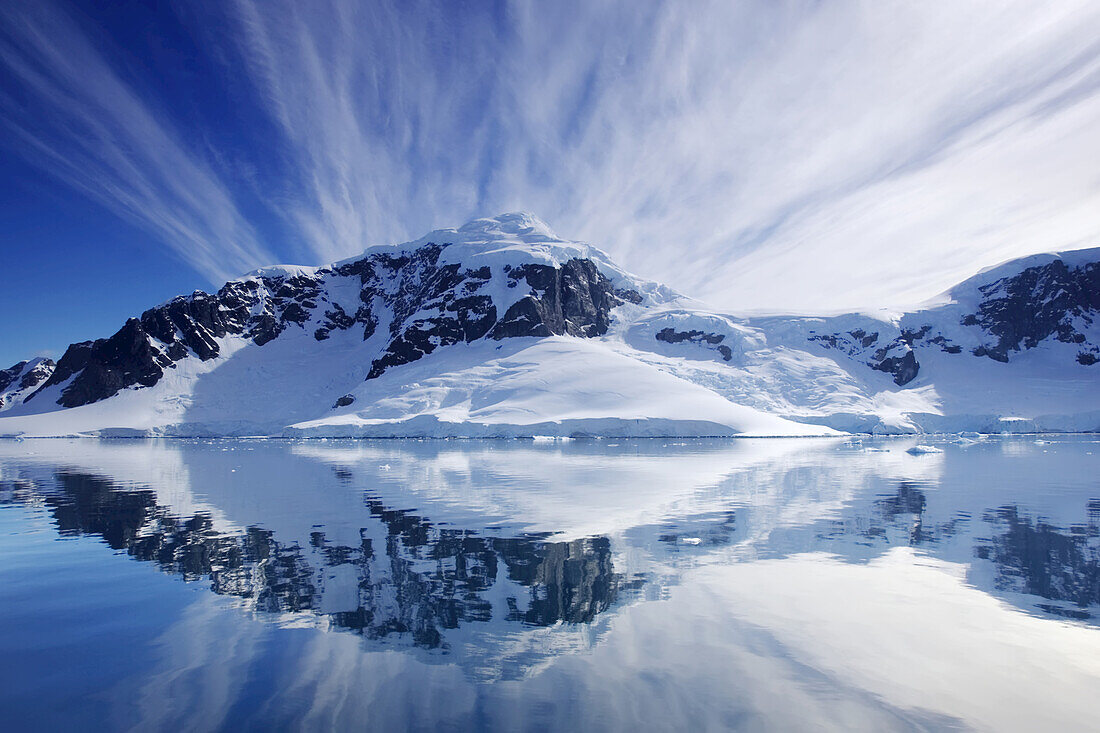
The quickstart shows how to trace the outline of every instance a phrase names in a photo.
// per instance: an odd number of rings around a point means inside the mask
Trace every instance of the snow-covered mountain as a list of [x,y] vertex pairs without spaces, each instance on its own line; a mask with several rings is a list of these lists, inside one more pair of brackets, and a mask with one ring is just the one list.
[[265,268],[229,282],[216,293],[180,296],[131,319],[110,338],[73,344],[58,361],[26,361],[0,373],[0,435],[271,435],[316,436],[825,435],[840,432],[1100,430],[1100,249],[1028,257],[980,273],[921,310],[821,317],[745,317],[716,313],[664,286],[628,275],[594,246],[560,239],[538,218],[517,212],[433,232],[411,243],[370,248],[358,257],[321,268],[282,266]]
[[0,370],[0,410],[5,410],[22,403],[25,399],[36,391],[54,372],[56,365],[51,359],[39,357],[30,360],[22,361],[7,369]]

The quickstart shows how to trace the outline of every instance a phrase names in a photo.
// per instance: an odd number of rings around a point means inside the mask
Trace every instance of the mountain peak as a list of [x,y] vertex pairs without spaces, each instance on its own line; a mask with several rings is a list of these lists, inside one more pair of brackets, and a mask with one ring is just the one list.
[[494,217],[480,218],[469,221],[456,231],[472,238],[492,240],[503,239],[518,239],[525,242],[548,241],[562,241],[542,219],[528,212],[509,212]]
[[[445,228],[432,231],[417,239],[401,244],[384,244],[371,246],[359,254],[328,265],[334,267],[357,261],[373,253],[397,250],[415,249],[429,243],[437,244],[441,243],[475,245],[475,249],[484,249],[480,245],[504,244],[508,245],[573,244],[555,234],[547,223],[532,213],[519,211],[505,213],[495,216],[474,219],[457,228]],[[283,265],[261,266],[234,279],[238,281],[260,278],[283,278],[315,275],[323,266]],[[601,261],[609,261],[605,253],[587,245],[580,251],[570,250],[570,255],[588,257],[590,249]]]

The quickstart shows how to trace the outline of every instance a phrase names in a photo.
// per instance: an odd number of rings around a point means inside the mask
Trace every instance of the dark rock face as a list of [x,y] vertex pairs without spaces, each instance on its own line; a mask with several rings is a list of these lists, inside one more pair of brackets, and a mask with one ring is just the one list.
[[58,403],[66,407],[84,405],[116,394],[119,390],[132,385],[151,386],[159,380],[165,368],[173,363],[170,355],[154,347],[143,330],[140,321],[132,318],[112,337],[91,342],[84,342],[71,345],[59,361],[56,370],[42,388],[65,382],[71,377],[75,377],[59,398]]
[[606,333],[610,323],[610,310],[622,302],[614,292],[610,282],[599,272],[590,260],[572,259],[559,268],[534,264],[513,268],[508,271],[509,288],[525,282],[531,293],[510,307],[493,329],[491,337],[497,339],[510,337],[564,335],[592,337]]
[[334,303],[332,309],[325,312],[324,317],[326,320],[326,324],[316,329],[314,333],[315,339],[319,341],[326,340],[333,330],[343,330],[350,329],[356,322],[356,317],[346,313],[342,306]]
[[[370,364],[368,378],[376,378],[392,367],[413,362],[441,347],[491,337],[568,335],[584,337],[606,334],[612,308],[624,302],[590,260],[573,259],[559,267],[532,264],[507,270],[507,285],[529,291],[501,319],[488,292],[493,275],[489,266],[466,270],[460,265],[439,263],[446,244],[429,243],[412,251],[378,251],[355,261],[309,273],[276,271],[228,283],[213,295],[200,291],[174,299],[129,320],[113,337],[72,344],[34,394],[52,385],[65,385],[57,404],[70,408],[109,398],[125,388],[153,386],[182,359],[194,357],[205,361],[220,356],[219,338],[240,336],[262,347],[293,327],[308,329],[318,342],[328,340],[334,332],[361,328],[363,340],[371,338],[385,322],[389,338],[382,354]],[[327,288],[335,282],[345,291],[349,280],[358,290],[358,303],[338,302]],[[622,297],[637,303],[643,299],[637,291],[623,290]]]
[[46,380],[52,373],[56,365],[54,361],[50,359],[44,359],[38,363],[31,366],[32,362],[26,362],[27,365],[23,374],[19,381],[19,388],[22,390],[32,389]]
[[913,352],[909,350],[902,357],[886,357],[871,368],[893,374],[896,385],[903,386],[911,381],[916,377],[920,367]]
[[715,350],[721,355],[724,361],[728,362],[732,359],[733,353],[729,346],[720,343],[725,340],[725,334],[709,333],[699,330],[677,331],[673,328],[669,327],[661,330],[655,336],[656,340],[671,344],[688,343],[715,346]]
[[304,323],[305,308],[318,293],[320,278],[297,276],[231,281],[213,295],[198,291],[189,296],[179,296],[164,304],[145,311],[140,318],[132,318],[111,338],[73,344],[66,350],[51,377],[40,389],[72,380],[57,401],[64,407],[75,407],[108,398],[129,387],[154,385],[179,360],[193,356],[205,361],[219,356],[220,348],[216,339],[229,335],[240,335],[261,346],[277,337],[291,323]]
[[[973,355],[1008,364],[1012,353],[1034,348],[1049,339],[1080,346],[1076,359],[1079,364],[1090,365],[1100,361],[1100,346],[1093,326],[1100,312],[1100,264],[1094,262],[1072,268],[1062,260],[1053,260],[1048,264],[1027,268],[1016,274],[979,287],[981,299],[976,311],[966,315],[960,321],[961,325],[976,329],[982,343],[970,350]],[[930,325],[926,324],[917,329],[903,329],[901,338],[909,345],[932,345],[949,354],[959,354],[964,350]],[[918,315],[931,319],[934,311]]]
[[873,369],[893,374],[895,385],[904,386],[916,378],[920,367],[913,349],[915,343],[926,336],[931,327],[924,326],[917,330],[903,329],[900,336],[875,352],[870,363]]
[[0,371],[0,393],[10,390],[21,389],[27,389],[34,386],[47,378],[49,374],[56,365],[50,358],[32,361],[22,361],[8,368]]
[[[368,379],[377,378],[389,368],[415,361],[441,347],[461,342],[468,343],[487,336],[497,340],[510,337],[564,335],[591,337],[606,334],[610,321],[610,310],[622,302],[613,293],[610,281],[599,272],[590,260],[573,259],[558,268],[534,264],[507,269],[507,287],[515,288],[525,284],[529,291],[499,319],[491,298],[477,292],[488,283],[491,276],[488,267],[461,273],[455,264],[430,270],[418,280],[418,287],[389,303],[396,315],[391,328],[394,337],[383,356],[373,362]],[[430,265],[439,257],[436,251],[427,253]],[[420,312],[421,316],[408,320],[413,312]]]
[[655,339],[668,343],[680,343],[686,341],[694,343],[700,343],[717,344],[724,340],[725,334],[712,334],[697,330],[692,330],[679,332],[672,328],[665,328],[656,334]]
[[827,348],[839,350],[863,362],[873,369],[891,374],[895,383],[899,386],[904,386],[916,378],[920,366],[913,351],[913,344],[924,333],[903,330],[900,336],[871,351],[880,341],[880,334],[876,332],[868,332],[862,329],[854,329],[845,333],[833,334],[821,334],[811,333],[808,340],[820,343]]
[[489,268],[463,271],[458,264],[439,266],[438,262],[443,246],[430,244],[417,250],[401,263],[402,285],[395,293],[365,283],[364,300],[368,293],[371,300],[377,299],[393,311],[394,317],[390,326],[391,339],[384,354],[372,363],[368,379],[377,378],[389,368],[415,361],[441,347],[463,342],[468,343],[483,337],[496,321],[497,313],[491,297],[478,293],[491,279]]
[[27,361],[22,361],[5,370],[0,370],[0,392],[3,392],[18,381],[28,363]]
[[348,406],[355,402],[354,396],[350,394],[347,394],[342,396],[337,399],[333,406],[334,410],[336,408]]
[[979,326],[996,340],[978,347],[972,353],[1003,362],[1008,362],[1010,352],[1033,348],[1049,337],[1068,344],[1081,344],[1085,360],[1077,359],[1082,364],[1094,364],[1100,349],[1096,343],[1090,343],[1085,329],[1093,324],[1100,310],[1100,263],[1088,263],[1079,267],[1070,267],[1062,260],[1055,260],[1045,265],[1028,268],[1014,276],[1001,279],[980,288],[983,298],[976,312],[963,317],[962,326]]
[[628,302],[637,305],[643,303],[644,297],[638,292],[631,289],[620,288],[614,290],[614,295],[624,302]]

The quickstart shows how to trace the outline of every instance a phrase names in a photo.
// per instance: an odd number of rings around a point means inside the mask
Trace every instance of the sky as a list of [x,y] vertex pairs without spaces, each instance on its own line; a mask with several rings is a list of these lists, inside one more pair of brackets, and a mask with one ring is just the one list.
[[131,315],[180,293],[215,289],[227,279],[268,263],[321,264],[355,254],[369,245],[413,240],[430,230],[508,211],[530,210],[564,237],[592,242],[629,270],[731,311],[823,312],[920,302],[984,267],[1029,253],[1100,246],[1100,3],[1090,0],[949,3],[883,0],[485,1],[204,0],[100,3],[89,0],[5,0],[0,6],[0,367],[34,355],[59,356],[69,342],[111,335]]

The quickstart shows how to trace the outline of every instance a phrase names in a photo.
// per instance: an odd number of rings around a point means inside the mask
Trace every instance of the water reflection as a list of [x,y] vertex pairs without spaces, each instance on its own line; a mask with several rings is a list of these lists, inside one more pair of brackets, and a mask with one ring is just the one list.
[[[699,497],[690,470],[678,476],[688,493],[663,492],[673,505],[689,497],[687,511],[669,511],[657,525],[640,524],[617,531],[620,554],[641,545],[649,555],[627,576],[616,570],[610,534],[563,539],[553,530],[510,532],[489,522],[467,528],[388,504],[383,492],[358,486],[384,480],[401,486],[400,502],[431,496],[440,512],[453,515],[452,487],[479,506],[489,503],[469,490],[509,488],[509,499],[525,499],[536,476],[553,484],[553,472],[540,474],[539,460],[524,470],[531,449],[470,451],[495,478],[479,480],[476,462],[445,471],[462,450],[425,445],[385,449],[339,446],[265,444],[233,456],[246,481],[255,460],[270,468],[272,459],[322,468],[312,479],[332,478],[359,498],[364,526],[354,527],[355,541],[331,537],[326,527],[340,510],[317,495],[305,515],[310,531],[287,536],[265,525],[277,508],[263,505],[256,522],[217,522],[207,507],[186,514],[157,498],[166,491],[44,461],[37,480],[0,481],[0,501],[47,506],[60,535],[96,535],[112,548],[190,581],[207,578],[214,593],[245,599],[256,612],[322,614],[332,626],[353,630],[373,640],[406,635],[416,647],[447,649],[446,632],[468,623],[502,622],[531,626],[587,623],[614,606],[622,593],[635,598],[648,577],[657,584],[675,583],[686,556],[778,558],[823,549],[851,561],[867,561],[890,548],[906,545],[952,561],[960,560],[959,539],[969,560],[988,562],[996,568],[988,591],[1004,591],[1012,602],[1055,615],[1092,619],[1088,608],[1100,605],[1100,500],[1088,499],[1077,521],[1064,525],[1030,517],[1017,504],[971,512],[957,492],[936,491],[936,479],[901,479],[891,491],[853,491],[853,487],[882,485],[874,462],[844,460],[842,469],[862,468],[864,474],[838,481],[823,463],[814,482],[806,482],[802,463],[782,454],[778,473],[774,455],[766,454],[763,469],[779,491],[759,499],[760,467],[736,452],[725,476],[715,481],[721,490]],[[194,466],[201,471],[225,446],[160,444],[159,453],[202,458]],[[594,470],[591,461],[608,457],[584,446],[537,456]],[[611,453],[625,476],[608,475],[612,499],[621,500],[625,487],[614,480],[636,478],[628,459],[655,461],[637,452],[642,443],[625,456]],[[261,483],[232,489],[250,495],[259,507],[273,488],[270,469]],[[713,447],[698,454],[703,481],[714,480]],[[811,512],[795,521],[774,515],[785,506],[802,506]],[[416,483],[409,472],[434,469],[441,475]],[[1071,604],[1075,609],[1020,599],[1022,595]],[[292,479],[282,488],[309,494]],[[124,445],[103,448],[107,454],[127,453]],[[503,465],[520,474],[502,478]],[[635,494],[655,494],[634,483]],[[581,504],[575,514],[593,510]]]
[[[69,557],[108,546],[149,577],[153,568],[191,583],[181,606],[183,621],[165,617],[158,672],[141,694],[169,728],[216,696],[210,670],[220,669],[236,688],[214,728],[234,727],[254,695],[264,696],[271,727],[299,727],[282,707],[305,699],[318,727],[361,722],[368,713],[392,727],[407,727],[411,709],[427,701],[464,700],[462,710],[431,713],[418,727],[592,727],[582,711],[645,727],[804,727],[818,715],[873,729],[990,725],[988,699],[1004,700],[998,721],[1078,720],[1100,675],[1097,621],[1100,604],[1100,501],[1091,442],[1067,438],[1039,444],[1022,439],[945,446],[944,454],[909,455],[905,441],[880,441],[862,450],[838,441],[691,442],[685,445],[647,441],[537,445],[514,442],[443,442],[55,441],[0,442],[0,515],[15,550],[43,526],[72,543]],[[64,603],[94,621],[111,613],[106,601],[75,566],[31,582],[37,558],[30,550],[1,558],[0,568],[25,585],[28,608]],[[1020,652],[1037,668],[1054,670],[1045,686],[1003,668],[1005,655]],[[0,603],[0,645],[25,650],[7,615],[12,604]],[[0,702],[31,706],[32,696],[0,693]],[[371,704],[351,705],[372,684]],[[329,699],[311,686],[345,691]],[[118,677],[121,699],[134,685]]]
[[[153,489],[122,489],[107,478],[69,470],[56,472],[52,489],[32,491],[27,481],[8,490],[9,501],[47,505],[61,536],[97,535],[112,548],[191,581],[208,578],[213,592],[249,600],[254,609],[271,614],[303,612],[327,615],[334,626],[355,631],[377,641],[391,635],[407,635],[414,645],[430,649],[445,647],[444,632],[463,623],[499,620],[535,626],[589,622],[616,600],[621,578],[614,570],[608,537],[596,537],[556,543],[544,536],[486,537],[475,531],[435,526],[430,520],[406,510],[389,509],[378,496],[365,495],[364,504],[377,526],[360,528],[360,543],[351,546],[328,540],[322,526],[310,532],[307,545],[279,540],[273,531],[255,525],[236,532],[219,531],[208,513],[180,517],[158,503]],[[496,589],[504,607],[487,596]]]
[[820,535],[823,543],[849,537],[856,538],[864,546],[884,548],[902,546],[928,548],[956,535],[970,519],[968,513],[960,512],[945,522],[929,522],[926,518],[928,500],[926,492],[916,482],[902,481],[894,493],[874,499],[865,514],[858,514],[833,522],[833,529]]
[[1045,599],[1073,604],[1077,608],[1068,608],[1064,605],[1040,604],[1040,608],[1050,613],[1083,620],[1092,618],[1093,614],[1083,609],[1100,605],[1100,501],[1093,499],[1086,506],[1086,522],[1068,527],[1058,527],[1044,520],[1029,517],[1016,505],[1005,506],[986,514],[986,521],[993,526],[995,533],[992,538],[976,547],[976,557],[993,562],[996,568],[996,585],[998,589],[1039,596]]

